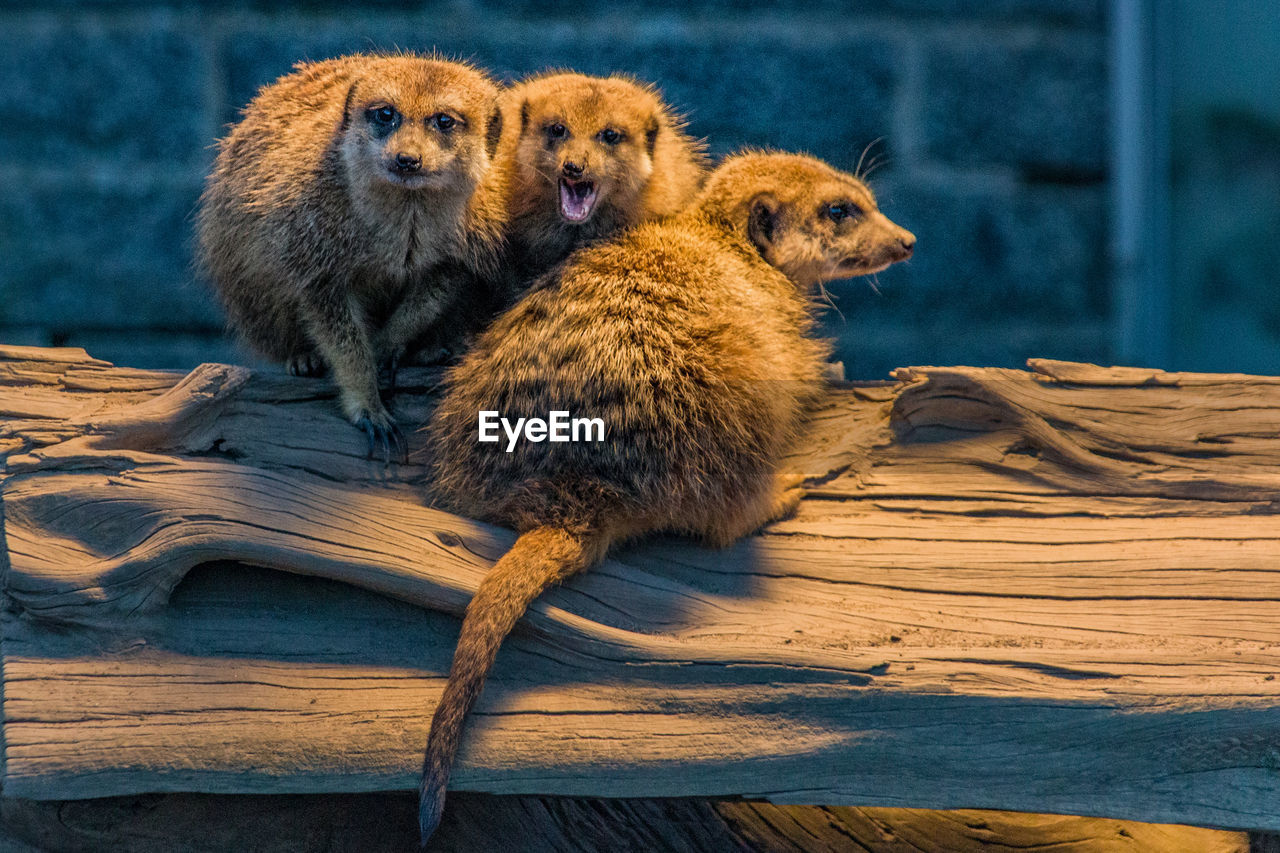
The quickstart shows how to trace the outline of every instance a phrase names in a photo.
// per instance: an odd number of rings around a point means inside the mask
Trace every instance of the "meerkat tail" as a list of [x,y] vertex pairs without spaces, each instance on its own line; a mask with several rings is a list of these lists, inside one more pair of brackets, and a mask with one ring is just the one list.
[[607,537],[600,533],[575,534],[559,527],[545,526],[532,529],[519,537],[510,550],[489,571],[466,610],[446,689],[433,716],[419,790],[419,815],[421,839],[424,846],[437,827],[444,805],[446,787],[466,717],[480,693],[501,644],[528,607],[544,590],[588,568],[608,549]]

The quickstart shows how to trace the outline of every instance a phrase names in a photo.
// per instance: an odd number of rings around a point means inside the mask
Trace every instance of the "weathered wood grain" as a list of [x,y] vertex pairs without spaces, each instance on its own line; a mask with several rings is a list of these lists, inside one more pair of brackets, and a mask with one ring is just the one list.
[[[444,853],[471,853],[488,850],[533,853],[703,853],[718,851],[786,853],[1027,853],[1249,853],[1246,834],[1189,827],[1070,817],[970,810],[937,812],[890,808],[786,806],[754,802],[696,800],[618,800],[522,797],[455,793],[430,849]],[[417,848],[415,795],[406,794],[279,796],[146,795],[61,803],[0,799],[0,817],[8,833],[25,845],[13,852],[99,853],[106,849],[145,853],[252,851],[256,853],[397,853]],[[11,853],[1,836],[0,853]]]
[[[910,367],[892,384],[838,387],[790,467],[809,476],[812,490],[795,517],[721,552],[665,538],[618,550],[603,566],[540,600],[500,656],[453,777],[460,790],[607,797],[748,796],[786,803],[1020,810],[1280,830],[1280,383],[1271,378],[1205,376],[1036,361],[1032,371]],[[352,792],[412,788],[427,725],[456,639],[457,615],[512,535],[426,506],[428,449],[411,433],[411,464],[387,467],[364,459],[364,437],[337,415],[330,385],[208,364],[187,376],[116,369],[74,351],[0,349],[0,438],[6,610],[3,616],[4,794],[54,800],[147,791]],[[425,419],[439,374],[417,370],[393,406],[406,424]]]

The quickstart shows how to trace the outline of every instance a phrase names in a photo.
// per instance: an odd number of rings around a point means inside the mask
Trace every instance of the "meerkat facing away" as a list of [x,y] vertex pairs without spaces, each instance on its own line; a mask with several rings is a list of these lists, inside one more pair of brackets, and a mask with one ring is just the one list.
[[505,123],[497,157],[509,179],[510,209],[508,262],[514,286],[524,284],[569,255],[575,248],[638,223],[674,215],[684,208],[699,191],[707,168],[703,144],[684,133],[682,120],[664,103],[655,88],[622,75],[596,77],[570,72],[556,72],[530,77],[503,93],[501,100]]
[[367,433],[370,456],[379,443],[385,457],[402,445],[399,430],[378,394],[378,366],[394,370],[407,349],[442,323],[447,308],[478,277],[493,276],[502,240],[503,214],[501,175],[490,168],[502,127],[495,85],[485,74],[465,64],[425,56],[361,54],[294,66],[296,70],[261,90],[220,145],[202,197],[198,226],[202,259],[233,325],[253,348],[304,376],[332,371],[345,415]]
[[[874,273],[912,255],[915,237],[882,215],[870,190],[857,179],[809,156],[747,152],[728,159],[713,172],[693,206],[672,220],[635,227],[616,240],[581,250],[493,324],[448,378],[448,390],[430,422],[438,495],[460,512],[515,527],[522,535],[487,574],[465,615],[447,686],[433,718],[420,790],[420,821],[424,842],[437,825],[465,717],[479,694],[503,638],[541,591],[595,564],[614,543],[653,532],[682,532],[721,546],[791,512],[800,500],[799,480],[778,477],[777,468],[820,390],[829,346],[813,337],[811,290],[822,281]],[[604,420],[605,434],[600,442],[491,444],[477,442],[477,413],[492,410],[513,421],[563,411]]]

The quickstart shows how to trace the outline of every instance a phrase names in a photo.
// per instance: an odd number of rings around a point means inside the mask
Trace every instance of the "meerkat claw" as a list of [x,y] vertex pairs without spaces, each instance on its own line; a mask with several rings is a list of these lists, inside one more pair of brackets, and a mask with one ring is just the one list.
[[367,439],[367,458],[376,459],[379,451],[384,465],[388,465],[392,460],[392,451],[395,450],[395,460],[402,463],[407,460],[406,444],[403,434],[398,425],[391,421],[384,423],[377,423],[371,416],[366,414],[357,421],[356,425],[365,432]]
[[287,371],[294,376],[314,378],[323,376],[327,372],[326,365],[318,356],[312,353],[304,353],[291,356],[287,363]]

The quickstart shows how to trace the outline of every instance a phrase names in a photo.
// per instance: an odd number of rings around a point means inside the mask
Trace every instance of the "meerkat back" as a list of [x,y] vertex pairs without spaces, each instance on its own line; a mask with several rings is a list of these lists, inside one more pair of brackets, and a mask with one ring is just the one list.
[[[800,501],[799,481],[777,472],[820,388],[827,345],[813,338],[811,291],[822,281],[875,272],[912,255],[915,237],[883,216],[864,183],[811,157],[750,152],[728,159],[712,173],[697,200],[675,218],[638,225],[615,239],[580,249],[495,322],[453,372],[429,428],[436,457],[434,484],[437,497],[458,511],[514,527],[522,534],[486,576],[467,609],[447,686],[432,720],[420,789],[420,828],[425,841],[438,824],[463,724],[505,637],[542,590],[592,566],[617,542],[657,532],[681,532],[722,546],[792,512]],[[598,439],[556,444],[545,435],[490,444],[479,440],[478,417],[483,410],[522,423],[549,417],[554,409],[602,421]]]

